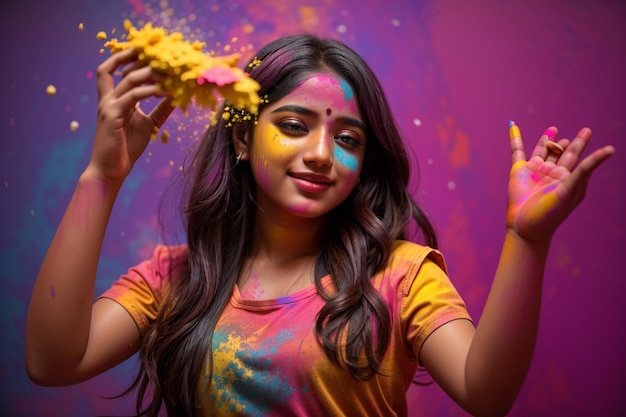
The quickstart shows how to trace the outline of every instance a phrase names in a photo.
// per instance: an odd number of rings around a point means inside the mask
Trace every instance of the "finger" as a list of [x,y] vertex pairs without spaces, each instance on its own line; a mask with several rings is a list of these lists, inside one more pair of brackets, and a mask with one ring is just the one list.
[[172,100],[169,96],[163,100],[159,102],[155,108],[149,113],[149,116],[153,121],[156,127],[160,128],[165,122],[169,116],[175,108],[172,104]]
[[548,156],[548,151],[545,146],[546,141],[555,141],[558,133],[558,129],[554,126],[549,126],[546,130],[541,136],[535,146],[531,155],[531,158],[536,156],[541,158],[545,160]]
[[577,164],[592,135],[591,129],[584,127],[586,128],[581,129],[575,138],[565,147],[564,145],[564,151],[558,159],[557,165],[562,166],[571,171]]
[[137,53],[132,48],[124,51],[118,52],[113,54],[99,65],[97,69],[97,87],[98,95],[100,98],[111,92],[115,86],[113,74],[120,66],[133,61],[137,57]]
[[509,124],[509,136],[510,140],[511,150],[512,165],[514,166],[518,165],[523,162],[524,164],[526,161],[525,152],[520,130],[519,129],[515,122],[511,121]]
[[165,77],[161,74],[154,71],[149,67],[145,66],[129,73],[121,80],[112,95],[117,98],[127,94],[129,91],[142,85],[154,85],[155,82],[163,81]]
[[125,77],[127,74],[140,68],[148,66],[150,64],[147,62],[142,61],[136,60],[138,61],[135,61],[123,68],[122,73],[122,77]]
[[131,89],[117,99],[117,104],[122,111],[130,110],[136,106],[139,101],[146,99],[150,97],[162,97],[170,95],[155,85],[142,85]]
[[134,71],[140,68],[149,66],[158,76],[163,76],[164,78],[167,74],[163,72],[158,70],[158,69],[151,65],[149,61],[141,61],[137,60],[130,65],[126,66],[123,70],[121,74],[122,78],[133,71]]
[[[563,152],[557,152],[553,150],[546,146],[547,142],[544,142],[544,146],[548,149],[548,153],[545,160],[547,162],[551,162],[556,164]],[[561,139],[557,142],[553,142],[559,145],[561,149],[565,149],[570,143],[569,139]]]

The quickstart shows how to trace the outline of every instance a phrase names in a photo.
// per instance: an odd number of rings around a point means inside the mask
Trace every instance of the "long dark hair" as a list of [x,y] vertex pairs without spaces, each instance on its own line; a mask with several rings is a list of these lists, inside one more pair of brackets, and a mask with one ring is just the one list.
[[[248,67],[247,71],[261,86],[260,95],[272,102],[284,97],[309,75],[318,72],[332,72],[346,80],[352,87],[367,129],[367,146],[360,184],[344,202],[329,214],[324,247],[316,260],[315,285],[326,302],[317,317],[316,328],[319,340],[327,356],[359,380],[366,380],[383,371],[380,365],[387,348],[391,329],[391,316],[386,304],[369,280],[387,262],[393,241],[404,238],[411,219],[428,246],[437,247],[437,241],[433,227],[407,190],[410,174],[410,164],[399,132],[380,84],[369,67],[356,52],[340,42],[307,35],[295,35],[274,41],[258,52],[259,65]],[[235,163],[234,138],[253,137],[254,122],[237,123],[230,127],[220,118],[209,128],[185,170],[187,183],[183,205],[187,233],[188,257],[183,273],[173,279],[170,293],[154,324],[142,340],[140,348],[141,368],[133,386],[138,387],[137,412],[141,415],[156,416],[164,406],[170,417],[201,415],[199,396],[206,371],[212,369],[212,335],[220,314],[231,296],[241,266],[249,252],[255,212],[254,202],[256,185],[248,163]],[[335,291],[327,292],[321,286],[321,277],[328,274],[332,277]]]

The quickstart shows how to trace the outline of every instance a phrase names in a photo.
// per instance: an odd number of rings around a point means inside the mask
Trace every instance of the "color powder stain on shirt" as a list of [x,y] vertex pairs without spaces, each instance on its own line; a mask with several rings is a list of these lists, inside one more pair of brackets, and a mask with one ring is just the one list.
[[[393,415],[393,404],[403,404],[410,381],[405,379],[417,369],[416,361],[408,355],[386,355],[381,365],[384,370],[394,366],[404,371],[366,382],[353,379],[325,355],[315,332],[316,317],[325,302],[313,287],[285,298],[259,301],[245,300],[235,291],[221,314],[211,341],[212,353],[205,379],[197,382],[203,384],[202,407],[205,415],[284,416],[290,411],[309,416],[342,415],[342,410],[361,410],[363,404],[368,404],[368,415]],[[372,278],[372,283],[389,305],[395,320],[405,328],[405,332],[393,332],[390,341],[390,351],[405,350],[408,343],[417,353],[430,333],[443,323],[458,319],[470,319],[463,302],[445,273],[442,257],[430,249],[408,242],[395,242],[387,267]],[[117,301],[130,313],[141,330],[148,331],[154,304],[170,293],[169,285],[162,286],[177,269],[186,266],[188,252],[186,245],[177,249],[158,246],[152,259],[134,267],[102,295]],[[424,308],[419,302],[425,298],[439,301]],[[322,278],[323,287],[331,289],[332,283],[330,276]],[[374,401],[372,394],[376,392],[383,396]],[[401,315],[401,311],[418,313]]]
[[296,389],[289,384],[288,375],[279,373],[274,360],[283,344],[294,339],[291,331],[284,330],[275,336],[262,341],[258,341],[251,337],[246,340],[237,335],[238,331],[231,326],[224,326],[231,329],[231,333],[218,332],[214,334],[213,344],[214,354],[214,368],[212,378],[215,393],[208,401],[215,401],[220,410],[231,412],[237,411],[249,415],[265,415],[277,404],[287,404],[288,398]]

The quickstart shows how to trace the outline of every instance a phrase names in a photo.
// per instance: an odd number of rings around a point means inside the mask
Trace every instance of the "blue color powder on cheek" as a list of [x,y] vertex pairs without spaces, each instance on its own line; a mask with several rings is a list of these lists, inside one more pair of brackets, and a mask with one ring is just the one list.
[[357,170],[358,166],[358,162],[356,158],[348,153],[343,149],[339,146],[335,146],[334,152],[336,160],[345,166],[349,168],[353,172]]

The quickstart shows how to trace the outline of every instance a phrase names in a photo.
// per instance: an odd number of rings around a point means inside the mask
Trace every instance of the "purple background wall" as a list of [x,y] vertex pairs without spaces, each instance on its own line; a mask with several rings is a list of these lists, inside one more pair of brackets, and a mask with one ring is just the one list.
[[[533,366],[510,416],[626,416],[623,381],[626,374],[625,275],[621,260],[626,246],[625,228],[626,100],[626,4],[622,0],[440,1],[387,0],[253,1],[171,0],[167,3],[137,0],[40,2],[28,1],[1,2],[0,10],[1,68],[0,147],[0,377],[0,416],[81,416],[132,411],[132,399],[110,400],[102,398],[119,393],[131,379],[137,366],[134,359],[91,381],[69,388],[41,388],[30,383],[23,369],[23,334],[29,295],[39,265],[77,179],[89,158],[97,104],[94,70],[102,58],[96,31],[122,28],[122,19],[130,16],[138,26],[143,19],[182,30],[185,26],[215,49],[237,36],[235,47],[260,46],[276,36],[304,30],[342,39],[359,51],[373,67],[385,87],[400,124],[420,164],[421,182],[416,195],[430,212],[437,227],[452,277],[465,297],[472,314],[478,319],[492,278],[503,235],[505,193],[509,164],[508,121],[513,118],[521,127],[528,149],[549,124],[559,126],[563,137],[572,137],[584,124],[594,129],[594,147],[613,142],[619,152],[593,177],[587,199],[555,237],[547,270],[542,321]],[[101,292],[127,267],[146,257],[159,237],[156,227],[157,207],[161,193],[206,118],[195,114],[185,120],[178,111],[165,127],[173,134],[169,144],[152,143],[127,182],[116,207],[103,250],[97,288]],[[408,392],[412,416],[466,416],[435,386],[413,388]],[[55,96],[46,96],[46,85],[53,84],[59,89]],[[70,121],[79,121],[79,130],[70,131]]]

